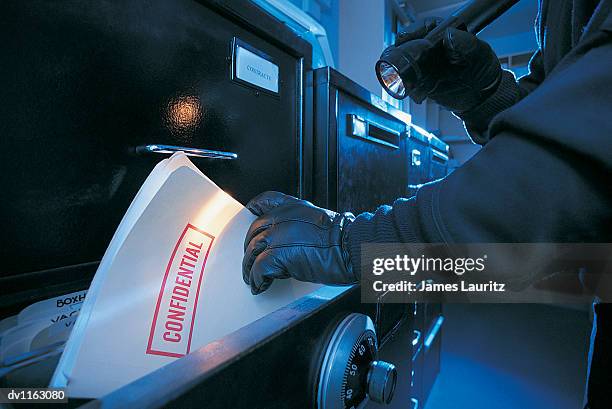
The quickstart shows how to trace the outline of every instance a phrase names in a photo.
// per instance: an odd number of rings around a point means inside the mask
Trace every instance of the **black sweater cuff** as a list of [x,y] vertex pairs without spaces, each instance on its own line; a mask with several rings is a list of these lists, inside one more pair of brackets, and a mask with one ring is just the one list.
[[475,143],[482,145],[486,144],[490,138],[488,129],[491,121],[498,114],[516,103],[520,98],[520,90],[513,73],[504,69],[502,75],[502,79],[495,93],[478,106],[468,111],[459,113],[455,112],[456,115],[463,120],[467,131],[470,136]]
[[356,280],[361,280],[361,264],[362,244],[369,243],[415,243],[440,242],[441,239],[437,232],[436,223],[434,219],[434,205],[439,183],[435,182],[423,186],[417,193],[417,195],[409,199],[397,199],[391,207],[386,205],[378,208],[375,213],[364,213],[358,216],[347,228],[346,236],[347,240],[347,249],[352,267]]

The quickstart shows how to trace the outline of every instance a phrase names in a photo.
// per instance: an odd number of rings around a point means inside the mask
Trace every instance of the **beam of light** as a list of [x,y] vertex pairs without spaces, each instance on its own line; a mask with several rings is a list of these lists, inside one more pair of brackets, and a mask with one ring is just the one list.
[[241,206],[233,198],[223,191],[218,191],[199,211],[197,215],[193,219],[193,224],[206,230],[207,231],[221,231],[230,220],[241,210]]

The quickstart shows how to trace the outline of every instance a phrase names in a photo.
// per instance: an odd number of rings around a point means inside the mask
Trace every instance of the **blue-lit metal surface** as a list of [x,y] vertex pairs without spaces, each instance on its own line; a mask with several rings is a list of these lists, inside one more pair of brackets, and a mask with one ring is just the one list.
[[439,316],[436,320],[431,329],[428,333],[426,338],[424,342],[424,346],[428,349],[436,338],[441,328],[444,321],[444,317],[443,316]]

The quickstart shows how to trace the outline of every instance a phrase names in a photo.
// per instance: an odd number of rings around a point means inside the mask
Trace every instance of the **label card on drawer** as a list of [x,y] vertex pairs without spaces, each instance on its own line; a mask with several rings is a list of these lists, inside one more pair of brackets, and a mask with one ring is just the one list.
[[279,67],[273,63],[262,53],[257,51],[236,39],[235,38],[234,57],[234,75],[236,79],[277,94],[279,91]]

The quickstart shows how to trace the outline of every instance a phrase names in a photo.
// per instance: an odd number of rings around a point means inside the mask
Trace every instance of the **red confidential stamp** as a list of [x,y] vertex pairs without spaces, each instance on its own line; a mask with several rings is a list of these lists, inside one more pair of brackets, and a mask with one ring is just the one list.
[[146,353],[149,354],[173,357],[182,357],[190,352],[191,340],[200,288],[207,259],[215,237],[188,223],[183,231],[174,249],[166,269],[159,294],[152,322]]

